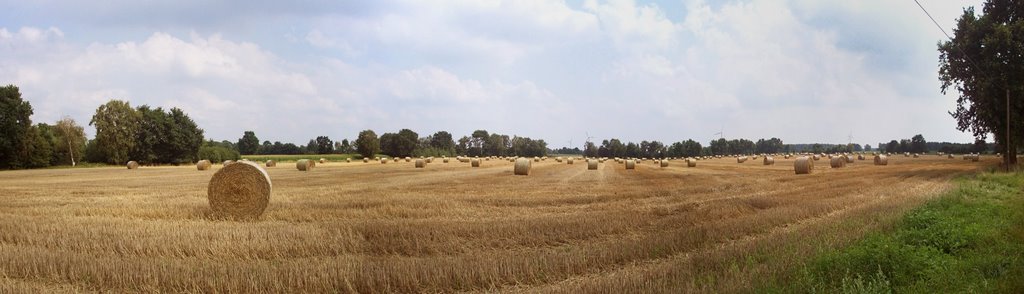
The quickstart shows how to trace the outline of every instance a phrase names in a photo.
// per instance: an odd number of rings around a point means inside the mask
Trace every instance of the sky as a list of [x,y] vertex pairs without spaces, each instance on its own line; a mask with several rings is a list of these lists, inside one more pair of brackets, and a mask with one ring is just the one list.
[[[778,137],[786,143],[845,143],[874,144],[921,134],[929,141],[971,142],[973,136],[956,130],[956,121],[947,113],[955,109],[958,92],[940,93],[936,44],[946,38],[913,0],[744,0],[722,1],[690,0],[662,1],[599,0],[307,1],[229,1],[207,0],[151,1],[18,1],[0,0],[0,84],[15,84],[34,108],[33,121],[52,123],[66,115],[85,125],[88,137],[96,131],[87,124],[98,106],[112,99],[127,100],[133,106],[178,107],[190,115],[210,139],[236,141],[249,129],[261,140],[303,143],[317,136],[353,140],[361,130],[371,129],[380,134],[409,128],[425,136],[444,129],[458,138],[478,129],[545,140],[551,148],[582,145],[587,139],[657,140],[668,143],[690,139],[706,144],[717,137],[752,139]],[[980,1],[919,0],[949,34],[966,6],[982,7]]]

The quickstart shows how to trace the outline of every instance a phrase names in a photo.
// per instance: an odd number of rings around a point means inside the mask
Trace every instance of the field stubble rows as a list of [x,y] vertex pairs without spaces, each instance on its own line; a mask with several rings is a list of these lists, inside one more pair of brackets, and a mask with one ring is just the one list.
[[709,159],[690,169],[680,160],[663,169],[648,161],[629,171],[609,160],[596,171],[588,171],[585,164],[569,165],[552,161],[535,162],[531,176],[512,176],[512,163],[492,159],[476,169],[464,163],[434,163],[418,170],[410,163],[326,163],[307,173],[285,165],[267,169],[275,185],[271,203],[261,220],[249,222],[212,220],[206,199],[206,185],[213,172],[184,167],[66,169],[0,172],[0,292],[70,291],[277,292],[419,292],[484,291],[519,292],[643,292],[741,291],[787,270],[823,247],[842,245],[873,229],[884,227],[901,212],[948,188],[950,178],[995,162],[991,157],[978,163],[936,157],[898,158],[881,167],[862,160],[842,169],[818,168],[812,175],[793,175],[792,160],[777,158],[775,166],[763,166],[756,160],[738,165],[734,159]]

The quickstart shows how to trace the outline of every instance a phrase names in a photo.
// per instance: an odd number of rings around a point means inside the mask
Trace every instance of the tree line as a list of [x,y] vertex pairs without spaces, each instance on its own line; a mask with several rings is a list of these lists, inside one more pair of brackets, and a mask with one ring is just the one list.
[[41,123],[33,125],[31,119],[33,109],[29,102],[22,99],[19,88],[13,85],[8,85],[0,88],[0,168],[7,169],[38,168],[56,165],[75,165],[80,162],[84,154],[86,140],[83,128],[70,118],[66,117],[59,120],[52,125]]

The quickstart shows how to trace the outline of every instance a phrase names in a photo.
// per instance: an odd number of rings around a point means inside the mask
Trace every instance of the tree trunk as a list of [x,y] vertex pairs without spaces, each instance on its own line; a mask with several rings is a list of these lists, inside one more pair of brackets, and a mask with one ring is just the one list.
[[69,139],[68,143],[69,147],[70,160],[73,167],[76,166],[76,163],[74,159],[73,148],[72,143]]

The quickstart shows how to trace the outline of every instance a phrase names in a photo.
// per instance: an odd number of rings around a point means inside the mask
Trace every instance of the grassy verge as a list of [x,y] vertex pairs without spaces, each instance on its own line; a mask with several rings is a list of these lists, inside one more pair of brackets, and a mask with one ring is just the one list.
[[1009,174],[984,174],[958,180],[959,187],[909,212],[892,231],[874,233],[848,247],[824,252],[803,267],[787,285],[770,284],[756,292],[845,293],[948,293],[971,292],[994,293],[1021,293],[1024,289],[1024,189],[1024,173]]
[[317,160],[321,158],[325,158],[329,161],[343,161],[348,158],[357,159],[361,159],[361,156],[357,154],[301,154],[297,155],[243,155],[242,158],[258,162],[269,160],[274,160],[280,162],[296,161],[300,159],[308,159]]

